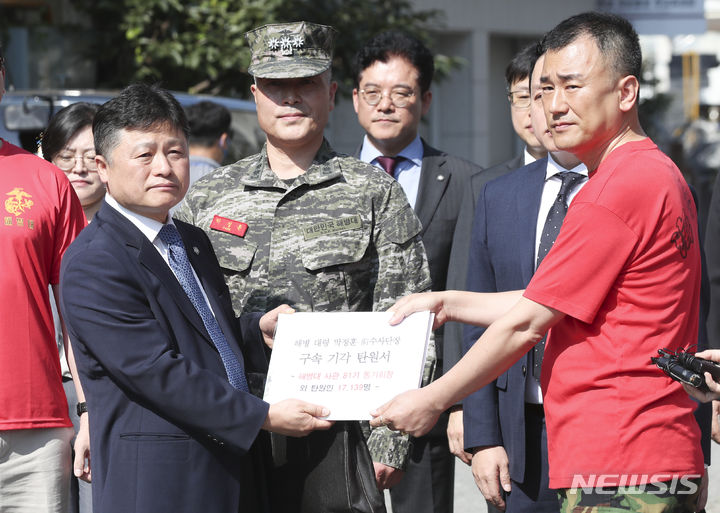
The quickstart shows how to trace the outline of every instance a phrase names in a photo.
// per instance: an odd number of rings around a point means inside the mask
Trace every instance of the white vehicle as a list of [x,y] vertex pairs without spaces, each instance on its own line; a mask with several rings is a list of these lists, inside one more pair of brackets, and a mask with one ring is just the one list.
[[[119,91],[85,90],[16,90],[6,92],[0,104],[0,137],[35,154],[40,134],[44,130],[52,116],[61,109],[73,103],[82,102],[102,104],[116,95]],[[232,133],[229,139],[229,147],[224,164],[235,162],[241,158],[258,152],[265,140],[265,135],[258,126],[254,102],[240,99],[172,92],[184,107],[206,100],[221,104],[230,110],[232,117]]]

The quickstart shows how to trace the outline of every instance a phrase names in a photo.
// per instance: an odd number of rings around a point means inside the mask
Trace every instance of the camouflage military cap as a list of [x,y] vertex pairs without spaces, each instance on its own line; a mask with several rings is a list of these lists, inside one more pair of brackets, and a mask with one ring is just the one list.
[[246,33],[245,35],[251,50],[251,61],[247,72],[258,78],[300,78],[318,75],[330,68],[332,60],[336,31],[333,27],[306,22],[294,22],[296,23],[269,24]]

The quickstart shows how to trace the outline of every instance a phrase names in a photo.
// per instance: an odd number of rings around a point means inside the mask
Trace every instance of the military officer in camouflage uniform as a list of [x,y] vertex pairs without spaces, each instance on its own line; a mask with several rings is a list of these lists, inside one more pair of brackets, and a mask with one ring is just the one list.
[[[403,295],[431,288],[427,258],[419,234],[421,226],[397,181],[354,158],[336,153],[323,137],[337,87],[330,72],[335,31],[330,27],[301,22],[263,26],[246,34],[252,53],[249,71],[256,78],[251,90],[257,105],[258,122],[268,138],[262,152],[220,169],[196,182],[176,216],[207,230],[229,285],[236,314],[266,310],[286,302],[299,311],[384,311]],[[382,428],[369,433],[368,443],[379,489],[395,482],[405,466],[409,451],[408,437]],[[292,494],[290,485],[277,488],[278,482],[271,483],[271,496]],[[287,450],[288,464],[292,464],[292,454],[303,441],[289,440]],[[425,374],[431,373],[435,347],[431,347],[432,359]],[[319,436],[312,434],[307,443],[312,444]]]

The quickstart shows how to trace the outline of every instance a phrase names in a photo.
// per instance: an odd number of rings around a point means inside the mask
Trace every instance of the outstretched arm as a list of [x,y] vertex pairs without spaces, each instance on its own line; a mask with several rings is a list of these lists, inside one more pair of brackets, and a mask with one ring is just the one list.
[[521,298],[513,308],[490,326],[479,340],[457,364],[440,379],[421,389],[409,391],[401,394],[371,413],[374,418],[370,424],[374,426],[386,425],[393,429],[403,431],[415,436],[420,436],[426,433],[432,428],[441,412],[472,392],[487,384],[507,369],[541,339],[548,329],[561,320],[565,314],[525,298]]
[[488,326],[507,312],[516,305],[522,296],[523,290],[492,293],[481,293],[451,290],[447,291],[414,294],[401,298],[388,310],[394,313],[390,321],[393,325],[400,323],[404,318],[417,311],[431,311],[436,314],[433,329],[436,329],[449,321],[454,321],[481,326]]

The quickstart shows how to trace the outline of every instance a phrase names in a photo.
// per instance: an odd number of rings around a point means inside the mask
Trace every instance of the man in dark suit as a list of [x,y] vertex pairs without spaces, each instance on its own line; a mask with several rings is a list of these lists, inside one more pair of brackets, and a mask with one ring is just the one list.
[[[432,97],[430,86],[434,71],[433,55],[419,40],[402,32],[390,31],[375,36],[360,49],[356,57],[355,68],[356,87],[353,92],[353,103],[359,122],[366,132],[358,157],[383,169],[395,177],[402,187],[422,224],[421,234],[429,262],[433,290],[445,290],[453,235],[462,197],[472,174],[481,172],[481,167],[429,146],[418,134],[421,117],[429,111]],[[452,512],[454,464],[446,432],[448,417],[447,412],[431,434],[413,441],[413,452],[404,476],[397,484],[397,478],[390,482],[393,511],[397,513],[414,512]],[[435,333],[438,358],[437,377],[442,373],[443,333],[441,329]]]
[[93,222],[66,252],[62,265],[61,304],[77,356],[80,375],[85,389],[90,422],[93,474],[93,510],[120,513],[133,512],[263,511],[265,499],[256,476],[262,469],[253,464],[251,447],[261,428],[300,437],[315,428],[327,428],[331,423],[315,418],[328,413],[321,407],[290,399],[270,406],[248,392],[246,372],[267,365],[262,339],[269,344],[280,307],[264,316],[244,317],[237,322],[210,242],[201,230],[170,218],[167,211],[181,200],[188,187],[187,122],[182,108],[168,92],[141,84],[130,86],[98,111],[93,126],[99,175],[109,192]]
[[469,249],[469,237],[472,220],[472,214],[479,198],[480,192],[485,183],[533,162],[546,156],[547,152],[538,135],[533,128],[530,113],[530,95],[528,69],[534,57],[537,45],[533,43],[523,48],[515,55],[506,68],[505,75],[507,98],[509,103],[512,126],[515,133],[524,144],[522,152],[505,161],[487,168],[481,174],[474,174],[471,178],[471,187],[467,190],[468,195],[472,194],[472,199],[463,208],[461,216],[468,214],[464,208],[469,207],[470,217],[468,226],[463,238],[468,241],[462,248],[456,244],[458,249]]
[[[529,112],[535,136],[549,152],[547,156],[487,183],[482,191],[476,208],[468,270],[468,290],[478,292],[498,292],[524,289],[533,275],[538,261],[540,238],[549,211],[556,199],[567,171],[580,174],[564,200],[568,204],[586,181],[587,170],[573,154],[559,151],[553,141],[542,107],[539,74],[544,60],[540,57],[530,78],[532,92]],[[559,506],[555,493],[549,489],[546,433],[538,371],[534,372],[535,355],[531,351],[496,380],[464,400],[465,439],[467,448],[473,452],[473,472],[481,492],[491,504],[510,513],[558,512]],[[464,343],[466,351],[482,334],[482,328],[467,326]],[[502,491],[511,492],[504,498]]]
[[[547,152],[536,136],[530,120],[530,100],[528,70],[535,51],[535,45],[529,45],[516,54],[504,71],[512,125],[515,132],[525,145],[523,152],[505,161],[473,174],[462,201],[453,239],[447,282],[447,290],[466,290],[467,282],[468,259],[474,214],[483,186],[490,181],[513,171],[538,159],[544,158]],[[443,347],[443,356],[445,369],[450,369],[463,355],[462,339],[463,324],[449,321],[445,327],[445,343]],[[458,403],[451,412],[448,431],[451,442],[455,438],[457,449],[452,452],[468,463],[469,457],[465,456],[463,407]]]

